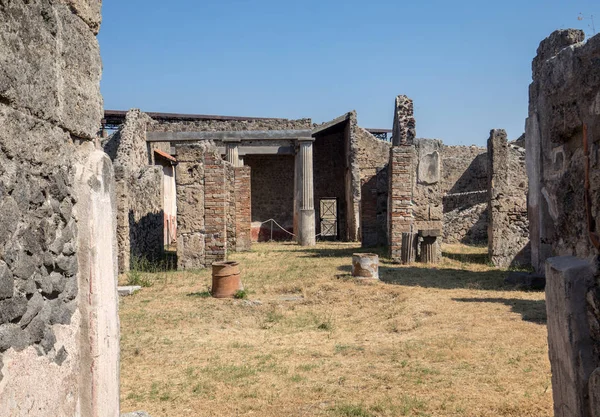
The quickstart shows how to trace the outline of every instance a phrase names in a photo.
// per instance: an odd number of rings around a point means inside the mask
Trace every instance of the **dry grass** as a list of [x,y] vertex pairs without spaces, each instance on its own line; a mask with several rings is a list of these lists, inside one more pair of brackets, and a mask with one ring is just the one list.
[[241,262],[243,281],[249,293],[247,300],[218,300],[206,297],[210,282],[210,271],[157,273],[148,276],[155,285],[121,301],[122,363],[121,383],[122,411],[145,409],[154,417],[169,416],[511,416],[550,417],[552,407],[549,364],[547,356],[544,293],[513,291],[502,286],[506,272],[487,267],[485,249],[457,245],[446,247],[444,262],[435,269],[395,266],[381,259],[381,282],[367,285],[349,278],[351,252],[361,250],[350,244],[321,244],[308,250],[291,244],[259,244],[251,252],[232,256]]

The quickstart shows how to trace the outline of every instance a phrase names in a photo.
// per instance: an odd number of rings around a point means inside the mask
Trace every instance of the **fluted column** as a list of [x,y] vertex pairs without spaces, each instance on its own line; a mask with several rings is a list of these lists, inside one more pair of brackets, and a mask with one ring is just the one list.
[[235,167],[239,167],[244,165],[241,163],[239,155],[239,146],[240,142],[226,142],[226,161],[231,163]]
[[299,179],[300,208],[299,243],[303,246],[314,246],[316,243],[314,198],[313,167],[313,138],[298,138],[299,148],[297,159]]

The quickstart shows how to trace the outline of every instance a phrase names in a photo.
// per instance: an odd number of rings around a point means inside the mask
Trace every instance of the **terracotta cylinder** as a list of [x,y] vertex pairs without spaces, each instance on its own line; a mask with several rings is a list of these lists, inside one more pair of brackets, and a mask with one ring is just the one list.
[[227,262],[216,262],[212,264],[212,289],[211,293],[214,298],[233,298],[237,291],[243,290],[240,275],[239,263],[232,261]]
[[352,276],[363,279],[379,279],[378,268],[378,255],[371,253],[355,253],[352,257]]

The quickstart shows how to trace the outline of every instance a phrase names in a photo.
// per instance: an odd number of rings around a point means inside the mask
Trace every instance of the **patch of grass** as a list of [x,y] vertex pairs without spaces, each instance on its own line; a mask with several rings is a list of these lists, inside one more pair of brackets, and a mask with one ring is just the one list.
[[368,410],[361,405],[343,404],[337,406],[332,409],[333,413],[338,416],[349,417],[371,417],[374,415]]
[[153,282],[148,278],[143,276],[141,272],[137,270],[130,270],[127,274],[127,285],[132,286],[139,286],[147,288],[152,286]]
[[239,290],[235,292],[234,297],[236,299],[246,299],[248,296],[248,291],[244,289],[245,290]]
[[[243,280],[260,304],[213,299],[207,290],[211,281],[211,270],[172,272],[139,272],[155,285],[144,290],[143,296],[122,298],[120,305],[121,331],[121,403],[125,410],[145,409],[152,415],[171,417],[194,414],[207,415],[217,409],[220,416],[256,415],[274,417],[293,415],[394,417],[398,416],[499,417],[551,417],[553,408],[545,321],[537,318],[545,311],[544,294],[505,288],[503,281],[507,270],[485,266],[480,260],[487,248],[446,245],[443,252],[475,256],[445,257],[435,268],[417,263],[407,266],[393,264],[380,251],[380,273],[383,280],[373,285],[357,285],[354,281],[336,278],[351,265],[352,253],[362,250],[358,245],[345,243],[321,243],[311,248],[285,244],[254,244],[251,252],[230,254],[232,259],[243,264]],[[283,301],[282,294],[301,294],[301,301]]]

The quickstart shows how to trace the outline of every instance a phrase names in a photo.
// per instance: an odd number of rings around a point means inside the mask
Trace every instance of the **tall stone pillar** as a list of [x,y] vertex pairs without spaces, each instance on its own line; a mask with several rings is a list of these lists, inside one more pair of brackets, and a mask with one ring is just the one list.
[[239,144],[242,142],[226,142],[226,161],[231,163],[235,167],[240,167],[244,164],[240,161],[239,152]]
[[299,148],[296,160],[297,167],[296,172],[298,174],[297,185],[297,197],[299,197],[299,230],[298,241],[303,246],[314,246],[316,243],[315,229],[314,189],[313,180],[313,138],[298,138]]

